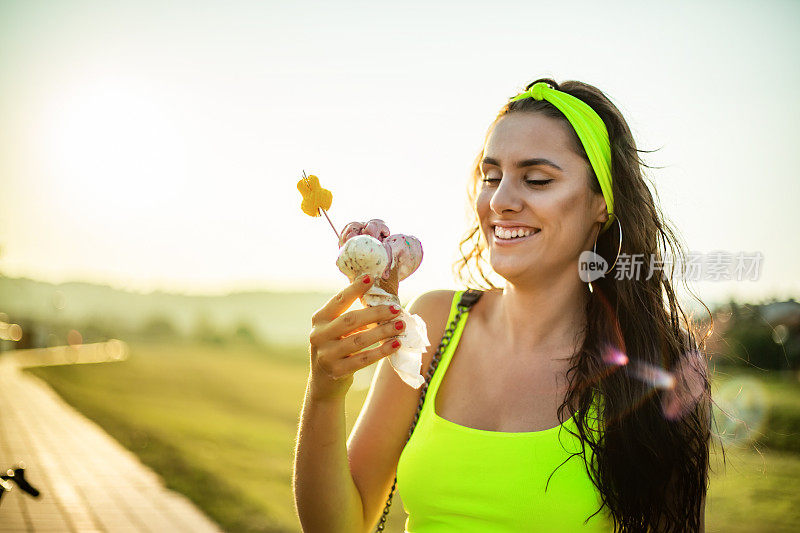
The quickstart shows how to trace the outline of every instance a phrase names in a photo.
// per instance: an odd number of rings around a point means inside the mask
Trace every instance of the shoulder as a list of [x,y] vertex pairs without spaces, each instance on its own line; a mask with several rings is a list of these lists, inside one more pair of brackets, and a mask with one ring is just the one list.
[[[407,311],[411,314],[416,314],[422,317],[428,327],[429,335],[432,341],[442,336],[447,325],[447,321],[453,305],[456,294],[464,291],[444,290],[436,290],[421,294],[407,306]],[[480,322],[491,309],[492,305],[501,291],[494,290],[492,291],[482,291],[482,298],[470,309],[470,315],[476,315],[476,320]]]
[[442,315],[446,319],[449,314],[456,291],[450,290],[435,290],[421,294],[411,301],[407,307],[408,313],[420,315],[427,323],[429,318],[434,320]]
[[420,316],[425,323],[430,344],[429,349],[422,355],[422,369],[424,376],[447,326],[447,322],[456,292],[452,290],[436,290],[421,294],[409,303],[407,307],[408,314]]

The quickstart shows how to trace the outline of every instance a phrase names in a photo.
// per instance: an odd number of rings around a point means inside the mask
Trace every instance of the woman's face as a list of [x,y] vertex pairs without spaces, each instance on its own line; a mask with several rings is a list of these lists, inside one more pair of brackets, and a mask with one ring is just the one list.
[[[578,280],[578,259],[581,252],[592,248],[598,223],[607,220],[606,207],[602,194],[594,193],[589,186],[590,164],[572,150],[568,129],[561,121],[533,113],[518,112],[502,117],[491,132],[485,145],[476,205],[482,232],[487,244],[493,270],[509,281],[518,283],[534,279],[549,279],[570,269]],[[524,236],[506,239],[509,231]]]

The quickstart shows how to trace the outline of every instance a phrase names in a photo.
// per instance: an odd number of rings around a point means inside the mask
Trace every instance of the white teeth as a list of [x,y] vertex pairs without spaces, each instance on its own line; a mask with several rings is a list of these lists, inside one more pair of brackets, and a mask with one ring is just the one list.
[[495,236],[504,239],[509,239],[521,237],[525,237],[531,234],[532,230],[529,228],[516,228],[512,230],[510,229],[502,228],[499,226],[495,226]]

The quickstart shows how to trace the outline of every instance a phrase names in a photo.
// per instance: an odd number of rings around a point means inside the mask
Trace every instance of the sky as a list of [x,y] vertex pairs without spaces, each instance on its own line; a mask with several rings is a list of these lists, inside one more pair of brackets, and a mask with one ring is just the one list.
[[426,251],[422,266],[401,288],[409,294],[457,286],[450,273],[460,237],[467,228],[466,188],[472,163],[499,108],[538,77],[585,81],[603,90],[624,114],[644,155],[662,207],[691,251],[762,252],[763,260],[758,281],[694,282],[693,289],[706,300],[787,298],[800,295],[797,209],[800,192],[797,164],[800,70],[800,2],[571,2],[567,5],[539,2],[315,2],[3,1],[0,6],[0,273],[54,282],[89,281],[141,292],[157,290],[203,294],[252,289],[336,291],[348,282],[336,267],[337,241],[326,221],[301,214],[296,183],[303,170],[317,175],[334,196],[330,216],[339,228],[349,221],[382,218],[393,232],[417,235]]

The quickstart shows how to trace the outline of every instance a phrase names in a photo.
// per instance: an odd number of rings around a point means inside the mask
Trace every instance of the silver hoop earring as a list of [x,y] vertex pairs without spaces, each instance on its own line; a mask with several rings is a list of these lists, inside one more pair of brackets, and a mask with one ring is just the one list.
[[[614,217],[619,227],[619,236],[620,234],[618,250],[614,261],[607,271],[603,273],[603,277],[610,272],[614,267],[619,257],[620,252],[623,238],[623,234],[620,220],[615,214]],[[596,253],[597,238],[598,238],[600,233],[599,231],[597,236],[596,236],[593,248],[593,253],[597,254]],[[592,282],[588,282],[590,293],[593,293],[593,289]]]

